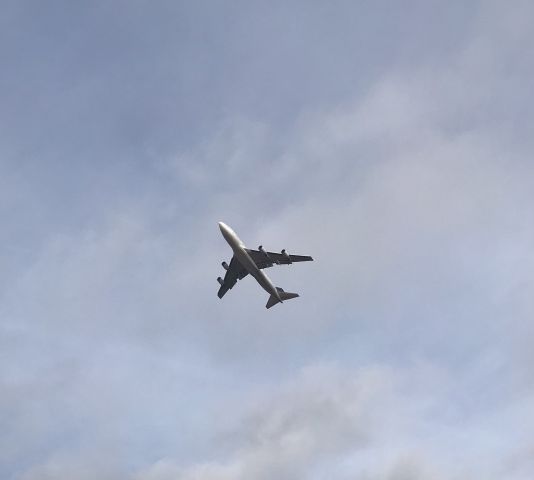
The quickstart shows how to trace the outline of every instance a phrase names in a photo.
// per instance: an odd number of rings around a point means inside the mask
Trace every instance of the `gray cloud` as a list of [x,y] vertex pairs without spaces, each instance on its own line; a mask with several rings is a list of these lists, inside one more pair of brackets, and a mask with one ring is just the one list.
[[[149,468],[133,476],[136,480],[195,479],[206,478],[214,480],[249,478],[324,478],[328,476],[341,479],[358,478],[373,480],[459,479],[469,475],[484,474],[486,478],[522,478],[529,471],[510,467],[510,458],[504,441],[486,437],[487,417],[480,423],[470,420],[458,431],[444,413],[440,396],[455,385],[454,380],[432,366],[420,364],[409,368],[388,368],[372,367],[351,371],[328,365],[308,367],[296,378],[256,404],[243,421],[235,450],[224,460],[204,461],[184,469],[170,459],[161,459]],[[476,455],[467,447],[459,448],[450,442],[463,436],[477,441]],[[226,443],[235,443],[235,433]],[[523,461],[521,469],[529,463]]]
[[315,367],[306,369],[298,380],[285,387],[272,398],[265,399],[253,414],[245,422],[239,435],[243,446],[235,452],[233,459],[226,463],[213,462],[200,464],[183,471],[164,460],[157,463],[147,471],[140,474],[137,478],[142,479],[180,478],[186,479],[207,478],[219,479],[228,478],[273,478],[295,478],[309,475],[323,464],[348,452],[361,450],[368,443],[370,407],[382,390],[387,390],[388,372],[370,370],[351,376],[330,367]]
[[[12,479],[119,478],[142,480],[214,478],[278,478],[455,479],[470,477],[518,479],[531,478],[532,386],[531,362],[532,198],[530,57],[532,7],[528,2],[431,5],[412,2],[400,9],[384,2],[369,8],[341,2],[329,7],[277,4],[268,11],[246,5],[186,7],[163,2],[150,9],[144,2],[97,4],[82,11],[56,3],[42,13],[31,3],[9,5],[0,44],[9,67],[1,80],[3,97],[0,207],[3,217],[0,287],[0,373],[1,475]],[[221,302],[215,297],[217,268],[229,252],[216,230],[216,220],[227,220],[248,243],[313,254],[316,263],[269,272],[276,284],[299,291],[302,298],[275,311],[264,311],[265,295],[246,279]]]

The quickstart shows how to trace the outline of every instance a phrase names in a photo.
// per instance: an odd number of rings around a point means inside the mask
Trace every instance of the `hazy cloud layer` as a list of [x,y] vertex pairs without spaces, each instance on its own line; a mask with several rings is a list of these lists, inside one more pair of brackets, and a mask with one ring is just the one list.
[[[0,477],[19,480],[64,479],[194,480],[326,478],[380,480],[530,479],[534,473],[534,382],[531,351],[534,271],[532,211],[534,184],[532,125],[533,8],[529,2],[421,2],[360,4],[339,1],[327,6],[275,1],[269,8],[247,2],[182,4],[116,1],[81,7],[54,1],[46,9],[33,2],[7,2],[1,26],[3,63],[0,124],[0,245]],[[230,252],[215,225],[221,219],[233,226],[247,244],[314,255],[315,263],[268,271],[275,283],[303,297],[266,312],[265,293],[247,278],[219,302],[215,280]]]

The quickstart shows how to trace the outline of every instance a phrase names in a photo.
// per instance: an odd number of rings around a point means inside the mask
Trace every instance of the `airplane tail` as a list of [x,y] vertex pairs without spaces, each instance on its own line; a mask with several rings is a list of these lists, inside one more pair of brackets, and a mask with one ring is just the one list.
[[[298,297],[300,296],[296,293],[285,292],[284,290],[278,287],[276,287],[277,290],[280,298],[282,301],[287,300]],[[272,295],[271,295],[266,305],[267,310],[268,309],[280,302],[276,296]]]

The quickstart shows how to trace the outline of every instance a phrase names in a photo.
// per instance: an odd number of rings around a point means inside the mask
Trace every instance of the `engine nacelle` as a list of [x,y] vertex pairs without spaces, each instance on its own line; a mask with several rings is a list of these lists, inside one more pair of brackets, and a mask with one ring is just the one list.
[[292,263],[290,257],[290,256],[284,248],[281,252],[281,253],[288,262],[288,263]]
[[262,248],[264,247],[260,245],[258,248],[258,249],[264,256],[269,262],[272,262],[271,258],[267,252]]
[[230,269],[229,268],[228,264],[224,261],[222,263],[222,267],[226,270]]
[[220,277],[218,277],[217,280],[220,285],[223,286],[224,282],[222,278]]

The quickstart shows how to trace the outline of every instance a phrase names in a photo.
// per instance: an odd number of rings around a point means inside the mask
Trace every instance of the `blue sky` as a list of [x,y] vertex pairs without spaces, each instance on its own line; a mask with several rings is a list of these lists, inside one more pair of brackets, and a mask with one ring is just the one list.
[[[534,381],[532,366],[534,164],[532,158],[534,9],[528,1],[287,2],[132,2],[3,2],[0,23],[0,215],[0,477],[15,480],[201,480],[279,479],[454,480],[469,478],[525,480],[534,476]],[[267,311],[265,292],[247,278],[220,302],[215,280],[230,252],[216,225],[220,219],[231,225],[248,245],[315,256],[315,263],[269,270],[274,283],[302,297]]]

